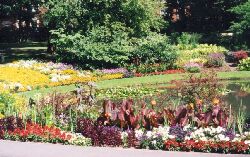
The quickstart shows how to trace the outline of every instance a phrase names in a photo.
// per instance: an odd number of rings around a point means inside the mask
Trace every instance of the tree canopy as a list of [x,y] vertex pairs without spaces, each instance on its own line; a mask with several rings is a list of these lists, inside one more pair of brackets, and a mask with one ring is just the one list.
[[48,11],[45,15],[45,22],[51,29],[55,29],[62,28],[69,32],[80,32],[78,31],[86,32],[98,26],[104,26],[111,27],[113,23],[119,23],[125,27],[131,30],[131,34],[135,36],[140,36],[146,34],[152,30],[159,31],[164,25],[164,20],[161,16],[161,11],[164,6],[160,0],[107,0],[69,0],[50,0],[47,4]]
[[231,11],[239,16],[236,17],[238,17],[237,20],[234,21],[231,27],[231,30],[239,37],[243,39],[250,44],[250,38],[249,40],[250,34],[250,0],[247,1],[247,2],[241,5],[234,7]]

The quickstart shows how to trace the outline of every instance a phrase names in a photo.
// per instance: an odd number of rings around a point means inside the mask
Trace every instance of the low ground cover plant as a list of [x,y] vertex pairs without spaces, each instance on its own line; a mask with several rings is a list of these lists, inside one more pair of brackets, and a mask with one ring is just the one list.
[[248,57],[248,58],[241,60],[238,66],[238,69],[242,71],[250,71],[250,57]]

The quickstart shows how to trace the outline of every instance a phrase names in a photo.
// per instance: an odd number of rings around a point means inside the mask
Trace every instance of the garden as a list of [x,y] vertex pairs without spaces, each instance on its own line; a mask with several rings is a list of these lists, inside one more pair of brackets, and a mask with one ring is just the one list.
[[[245,15],[241,22],[231,24],[229,31],[235,32],[234,37],[226,40],[222,35],[214,42],[208,41],[208,37],[204,34],[190,31],[183,31],[179,33],[168,33],[163,26],[170,27],[176,26],[158,12],[165,9],[173,3],[146,0],[147,6],[142,0],[114,1],[84,1],[74,0],[68,3],[61,0],[54,1],[41,1],[29,3],[20,1],[15,7],[27,8],[37,6],[37,15],[34,11],[30,18],[41,18],[48,35],[48,50],[51,56],[47,58],[30,58],[8,57],[0,66],[0,140],[48,143],[89,147],[115,147],[172,151],[235,154],[250,154],[250,52],[247,33],[250,29],[243,26],[248,18],[249,1],[231,8],[230,13],[238,16]],[[6,13],[5,17],[15,16],[16,8],[9,8],[10,4],[0,4],[0,8]],[[190,23],[186,29],[192,29]],[[93,7],[98,11],[93,11]]]

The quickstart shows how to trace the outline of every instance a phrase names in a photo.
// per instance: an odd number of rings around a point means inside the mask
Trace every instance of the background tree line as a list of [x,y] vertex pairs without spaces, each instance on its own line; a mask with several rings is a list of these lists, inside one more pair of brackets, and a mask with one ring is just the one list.
[[[201,42],[214,43],[226,46],[231,49],[246,48],[250,43],[249,33],[250,21],[250,0],[244,0],[164,0],[105,0],[5,0],[0,0],[1,38],[1,42],[8,42],[8,32],[14,33],[14,41],[22,42],[29,39],[34,40],[49,40],[49,46],[53,45],[59,60],[79,62],[87,67],[92,67],[87,63],[96,63],[93,65],[102,67],[103,65],[118,66],[128,61],[136,63],[145,62],[143,58],[148,58],[147,62],[168,62],[172,67],[170,59],[174,56],[169,56],[169,52],[175,51],[168,46],[180,33],[184,32],[199,33],[201,37]],[[3,27],[4,20],[11,19],[13,22],[10,27]],[[29,37],[37,31],[37,36],[33,37]],[[153,56],[156,52],[161,54],[157,56]],[[220,34],[229,32],[234,34]]]

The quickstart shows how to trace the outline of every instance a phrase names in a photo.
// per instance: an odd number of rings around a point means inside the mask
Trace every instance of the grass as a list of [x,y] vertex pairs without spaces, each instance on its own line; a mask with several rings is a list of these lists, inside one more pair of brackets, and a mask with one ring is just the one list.
[[12,61],[24,59],[23,60],[35,59],[44,60],[49,60],[53,59],[53,57],[52,55],[47,53],[47,43],[43,42],[30,42],[28,43],[0,43],[0,53],[4,55],[5,57],[5,61],[4,63],[12,62]]
[[[168,85],[173,80],[179,80],[188,74],[169,74],[167,75],[159,75],[140,77],[128,78],[120,79],[108,80],[97,82],[97,83],[98,88],[105,89],[103,88],[120,87],[131,86],[150,85],[163,84]],[[63,92],[67,92],[71,91],[75,89],[75,85],[70,85],[66,86],[61,86],[50,88],[35,90],[27,92],[19,93],[22,95],[27,97],[31,97],[37,93],[45,94],[50,93],[54,91]],[[237,71],[235,72],[219,72],[218,75],[219,78],[225,80],[250,80],[250,71]]]

